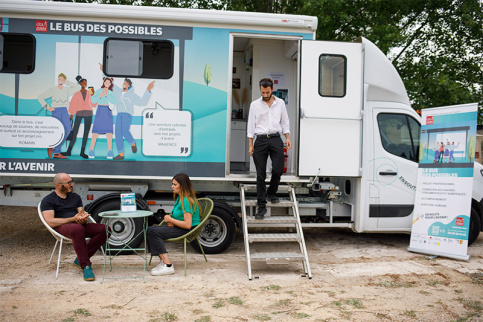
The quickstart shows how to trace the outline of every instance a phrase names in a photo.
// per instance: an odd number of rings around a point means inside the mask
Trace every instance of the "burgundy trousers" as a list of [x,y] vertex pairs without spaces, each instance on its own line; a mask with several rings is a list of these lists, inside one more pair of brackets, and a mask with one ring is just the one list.
[[[90,259],[100,247],[106,243],[107,238],[105,224],[90,223],[83,225],[75,223],[68,223],[54,229],[65,237],[72,239],[74,249],[81,268],[92,264]],[[87,244],[86,238],[91,238]]]

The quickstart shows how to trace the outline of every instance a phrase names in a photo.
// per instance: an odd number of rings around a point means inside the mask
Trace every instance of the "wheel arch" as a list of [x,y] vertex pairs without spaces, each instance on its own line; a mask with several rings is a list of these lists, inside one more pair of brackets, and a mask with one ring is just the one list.
[[472,199],[472,208],[476,209],[480,218],[481,225],[480,227],[480,231],[483,231],[483,198],[480,202],[476,201],[478,200]]
[[217,207],[222,209],[226,211],[233,217],[235,224],[239,231],[241,231],[243,234],[242,228],[241,230],[242,224],[241,219],[237,212],[231,207],[223,201],[217,200],[213,200],[214,204],[214,207]]
[[[116,199],[120,199],[120,193],[109,193],[88,204],[84,207],[87,212],[90,213],[92,212],[102,204],[107,201],[108,201]],[[148,206],[145,200],[143,199],[141,194],[136,194],[136,200],[137,208],[141,210],[147,210]]]

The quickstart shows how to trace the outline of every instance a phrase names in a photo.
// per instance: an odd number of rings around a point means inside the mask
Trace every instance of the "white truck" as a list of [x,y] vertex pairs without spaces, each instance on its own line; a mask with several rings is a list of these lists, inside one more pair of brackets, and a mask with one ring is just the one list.
[[[360,232],[410,233],[415,195],[419,152],[420,117],[412,108],[402,80],[388,58],[369,40],[362,38],[350,43],[314,40],[318,18],[305,16],[112,5],[2,0],[0,4],[0,163],[1,205],[36,206],[53,188],[51,181],[55,173],[67,172],[75,179],[75,192],[81,195],[87,210],[99,221],[98,212],[120,208],[120,193],[136,192],[138,208],[153,210],[155,219],[172,207],[171,178],[175,173],[184,172],[191,176],[198,194],[215,200],[215,208],[200,237],[206,253],[218,253],[228,249],[241,225],[239,184],[255,182],[255,169],[247,151],[246,124],[250,102],[259,97],[258,80],[270,76],[275,82],[275,94],[285,100],[291,123],[290,131],[294,148],[288,151],[283,183],[295,187],[303,227],[341,227]],[[482,229],[483,203],[483,166],[475,164],[469,243],[474,242]],[[81,112],[75,103],[102,92],[105,77],[111,78],[113,95],[129,78],[132,97],[121,96],[94,104],[86,103]],[[133,237],[142,228],[138,221],[121,219],[112,223],[112,228],[122,240],[135,246],[142,241]],[[108,126],[105,130],[92,133],[97,124]],[[49,148],[69,156],[49,155]],[[59,116],[62,109],[71,125]],[[154,88],[147,90],[153,80]]]

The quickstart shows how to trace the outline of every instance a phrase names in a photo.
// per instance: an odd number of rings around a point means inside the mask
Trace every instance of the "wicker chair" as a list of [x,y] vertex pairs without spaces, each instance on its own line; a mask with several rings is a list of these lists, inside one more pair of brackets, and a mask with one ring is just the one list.
[[[198,202],[200,206],[200,224],[186,234],[179,237],[175,238],[166,239],[165,242],[169,242],[184,243],[184,275],[186,276],[187,264],[186,243],[196,240],[201,250],[206,262],[207,262],[207,259],[201,244],[199,241],[198,237],[201,231],[209,217],[213,209],[214,205],[212,200],[208,198],[199,198]],[[163,221],[158,225],[165,225],[167,224]],[[152,254],[149,263],[150,265],[153,257]]]

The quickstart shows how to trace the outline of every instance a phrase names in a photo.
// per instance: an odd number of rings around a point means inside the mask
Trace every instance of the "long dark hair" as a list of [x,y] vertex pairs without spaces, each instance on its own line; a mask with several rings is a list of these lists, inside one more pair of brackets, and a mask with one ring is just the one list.
[[103,82],[101,88],[104,88],[105,86],[105,84],[104,84],[106,80],[110,80],[110,84],[111,83],[109,87],[108,86],[108,90],[111,90],[112,92],[113,86],[113,78],[105,77],[103,77]]
[[[180,191],[179,195],[180,201],[183,211],[185,211],[183,203],[184,198],[185,196],[188,200],[192,214],[195,210],[195,205],[197,205],[199,210],[199,205],[197,200],[196,195],[192,186],[190,179],[188,175],[184,173],[179,173],[174,176],[172,180],[176,180],[180,185]],[[176,199],[176,194],[174,194],[174,199]]]

